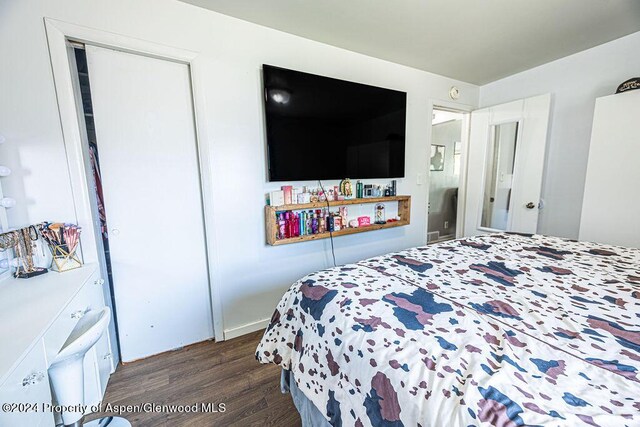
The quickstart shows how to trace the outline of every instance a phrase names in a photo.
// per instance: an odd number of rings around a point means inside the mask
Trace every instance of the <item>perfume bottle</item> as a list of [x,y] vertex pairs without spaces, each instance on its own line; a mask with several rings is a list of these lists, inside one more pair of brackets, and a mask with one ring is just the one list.
[[288,211],[284,213],[284,223],[285,221],[284,228],[284,238],[289,238],[291,237],[290,232],[290,215]]
[[339,231],[342,227],[342,218],[339,214],[335,214],[333,218],[334,230],[335,231]]
[[306,235],[306,219],[305,217],[306,215],[304,211],[301,211],[299,214],[299,221],[300,235],[302,236]]
[[363,184],[359,179],[356,184],[356,198],[363,198]]
[[292,211],[290,215],[291,225],[291,229],[290,233],[291,237],[298,237],[299,235],[299,229],[298,216],[293,212]]
[[348,223],[347,207],[345,206],[343,206],[339,208],[339,215],[341,218],[341,224],[342,228],[346,228]]
[[385,210],[385,205],[382,203],[380,203],[375,206],[375,224],[384,224],[386,223]]
[[307,234],[313,234],[312,231],[312,222],[313,212],[314,211],[310,210],[307,212],[306,219],[306,226]]

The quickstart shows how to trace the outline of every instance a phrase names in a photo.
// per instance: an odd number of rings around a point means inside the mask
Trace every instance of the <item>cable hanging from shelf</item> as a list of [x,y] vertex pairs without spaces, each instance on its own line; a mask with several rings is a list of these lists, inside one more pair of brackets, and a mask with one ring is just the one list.
[[[338,266],[337,265],[335,255],[335,251],[333,237],[333,231],[329,228],[330,239],[331,243],[331,248],[334,267]],[[327,208],[328,209],[330,215],[330,204],[322,183],[321,180],[317,180],[325,197]]]

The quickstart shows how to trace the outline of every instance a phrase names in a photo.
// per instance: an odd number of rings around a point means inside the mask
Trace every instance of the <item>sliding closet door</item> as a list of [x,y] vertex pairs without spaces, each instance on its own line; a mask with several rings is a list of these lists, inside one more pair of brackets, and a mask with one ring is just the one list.
[[122,360],[126,362],[208,339],[213,336],[200,183],[189,70],[187,65],[98,47],[86,46],[88,65],[107,219]]

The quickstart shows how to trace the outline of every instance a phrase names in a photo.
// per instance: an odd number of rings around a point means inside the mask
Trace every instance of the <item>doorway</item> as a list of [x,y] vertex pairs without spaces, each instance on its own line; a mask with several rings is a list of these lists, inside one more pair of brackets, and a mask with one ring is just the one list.
[[463,112],[434,106],[432,119],[431,142],[429,156],[429,186],[427,232],[427,244],[436,243],[456,238],[458,226],[457,224],[460,188],[462,181],[462,158],[464,134],[466,127]]
[[74,45],[74,56],[79,84],[75,96],[82,101],[78,112],[86,129],[84,153],[88,153],[92,176],[88,178],[89,187],[94,193],[91,198],[99,221],[94,225],[101,238],[105,265],[110,285],[122,362],[127,362],[213,338],[213,327],[202,195],[189,64],[89,45]]

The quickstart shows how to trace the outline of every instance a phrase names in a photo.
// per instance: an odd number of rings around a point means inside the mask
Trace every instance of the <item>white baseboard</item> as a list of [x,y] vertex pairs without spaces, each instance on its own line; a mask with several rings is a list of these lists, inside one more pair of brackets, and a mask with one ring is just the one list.
[[225,330],[224,333],[224,339],[227,340],[231,339],[253,332],[263,329],[267,327],[271,319],[269,318],[253,322],[252,322],[242,326]]

